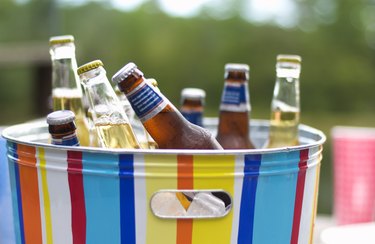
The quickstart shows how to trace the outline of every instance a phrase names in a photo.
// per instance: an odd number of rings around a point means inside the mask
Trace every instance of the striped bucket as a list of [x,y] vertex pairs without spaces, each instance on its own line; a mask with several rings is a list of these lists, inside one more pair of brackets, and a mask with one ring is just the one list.
[[[48,137],[47,125],[41,122],[11,126],[2,133],[7,141],[7,146],[16,243],[101,243],[174,244],[283,243],[312,243],[313,230],[316,213],[320,164],[325,137],[323,133],[310,127],[301,125],[299,131],[302,145],[288,148],[270,149],[214,151],[210,150],[110,150],[98,148],[56,146],[45,143]],[[226,213],[219,216],[158,216],[157,211],[153,208],[152,201],[159,192],[225,192],[231,201],[226,206]],[[251,120],[251,135],[255,145],[262,145],[268,134],[268,121]],[[217,119],[205,119],[204,124],[212,133],[216,133]]]

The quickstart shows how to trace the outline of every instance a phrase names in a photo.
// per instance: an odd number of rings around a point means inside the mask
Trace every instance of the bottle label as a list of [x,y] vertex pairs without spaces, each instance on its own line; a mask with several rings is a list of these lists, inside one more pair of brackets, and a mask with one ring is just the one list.
[[202,112],[198,111],[187,111],[181,110],[181,114],[190,122],[196,125],[203,127],[202,118]]
[[52,144],[56,145],[69,146],[80,146],[78,139],[75,133],[72,134],[67,136],[66,136],[60,139],[52,138]]
[[221,100],[220,110],[224,111],[239,112],[243,112],[250,111],[251,109],[249,101],[248,85],[247,82],[243,83],[242,83],[225,82]]
[[127,97],[133,109],[142,123],[153,117],[166,107],[167,101],[162,94],[158,92],[150,86],[145,82],[142,82],[139,86],[134,89],[134,90],[127,94]]

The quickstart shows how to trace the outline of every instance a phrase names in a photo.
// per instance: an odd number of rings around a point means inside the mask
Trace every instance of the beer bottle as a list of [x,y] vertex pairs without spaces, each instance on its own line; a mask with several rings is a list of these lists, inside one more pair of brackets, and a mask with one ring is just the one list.
[[89,146],[89,127],[83,104],[83,95],[81,86],[76,72],[77,66],[75,55],[75,50],[74,37],[70,35],[64,36],[55,36],[50,38],[50,52],[52,64],[52,105],[54,111],[61,110],[70,110],[74,112],[76,118],[75,120],[77,127],[77,135],[82,146]]
[[49,132],[52,138],[51,143],[55,145],[74,146],[79,146],[79,141],[76,134],[75,115],[72,111],[68,110],[57,110],[47,115],[47,120]]
[[277,55],[276,72],[276,79],[273,96],[271,104],[271,115],[268,141],[264,147],[269,148],[291,146],[299,145],[298,124],[299,126],[300,108],[299,79],[301,67],[301,57],[297,55]]
[[98,137],[98,133],[97,133],[93,117],[94,115],[92,114],[94,114],[93,110],[95,110],[95,115],[96,117],[100,117],[105,114],[107,110],[105,105],[103,105],[99,104],[93,108],[89,107],[88,112],[88,118],[90,133],[90,146],[95,147],[104,147],[103,144],[102,146]]
[[160,92],[156,90],[154,86],[147,82],[142,73],[134,63],[128,63],[112,77],[112,81],[118,85],[120,90],[125,93],[136,114],[147,130],[161,149],[223,149],[209,131],[191,123],[185,119],[175,106]]
[[224,149],[251,149],[255,148],[250,139],[249,120],[249,116],[251,108],[248,89],[249,71],[249,66],[246,64],[241,64],[229,63],[225,65],[224,86],[221,101],[219,117],[219,121],[217,139]]
[[203,127],[203,115],[205,95],[205,91],[201,89],[195,88],[184,88],[181,92],[181,106],[180,110],[182,114],[186,119],[192,123],[197,125]]
[[[144,127],[142,123],[137,116],[133,116],[135,117],[135,121],[141,125],[143,129],[143,132],[147,145],[145,145],[145,148],[151,149],[155,149],[159,148],[158,145],[152,137]],[[157,92],[160,92],[160,89],[158,88],[158,84],[156,80],[153,78],[147,78],[146,81],[147,82],[152,85]]]
[[143,126],[143,125],[135,114],[129,102],[124,93],[119,90],[118,86],[115,86],[114,90],[122,105],[129,119],[131,125],[132,125],[139,142],[141,148],[146,149],[154,149],[158,148],[157,144],[152,138],[147,131]]
[[[109,148],[140,148],[139,144],[123,108],[110,83],[108,80],[103,64],[100,60],[95,60],[79,67],[77,71],[82,83],[83,83],[87,94],[91,111],[93,121],[96,129],[99,142],[102,147]],[[100,113],[96,113],[98,112],[100,107]]]

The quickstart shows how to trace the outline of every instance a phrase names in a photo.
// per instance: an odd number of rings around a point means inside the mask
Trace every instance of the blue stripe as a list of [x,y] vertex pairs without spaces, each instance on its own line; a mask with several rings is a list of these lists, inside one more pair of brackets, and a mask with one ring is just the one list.
[[23,216],[22,205],[22,198],[20,186],[19,169],[18,163],[17,144],[9,142],[8,143],[9,165],[10,183],[12,193],[13,215],[14,222],[15,228],[14,227],[15,232],[16,242],[24,244],[25,243],[24,230]]
[[266,154],[262,155],[262,163],[260,169],[260,176],[258,180],[257,195],[255,204],[254,229],[254,235],[253,239],[254,243],[290,243],[294,211],[295,196],[298,172],[299,151],[290,152]]
[[83,179],[86,213],[86,243],[120,243],[120,208],[119,189],[118,166],[118,155],[94,153],[90,152],[91,153],[83,153],[82,157],[83,171]]
[[120,165],[120,182],[121,214],[121,243],[125,244],[135,244],[136,242],[135,217],[134,180],[134,168],[133,164],[134,160],[134,156],[131,154],[121,154],[119,163]]
[[13,217],[14,219],[14,211],[9,210],[13,210],[12,201],[12,193],[10,185],[10,181],[14,180],[14,167],[10,167],[13,172],[12,178],[10,172],[7,156],[7,146],[6,141],[0,134],[0,207],[1,205],[0,212],[1,219],[0,222],[0,239],[5,243],[16,243],[15,239]]
[[259,167],[261,163],[261,155],[245,155],[244,179],[243,180],[242,193],[240,211],[239,227],[238,238],[238,244],[251,244],[253,239],[254,212],[257,184],[259,172]]

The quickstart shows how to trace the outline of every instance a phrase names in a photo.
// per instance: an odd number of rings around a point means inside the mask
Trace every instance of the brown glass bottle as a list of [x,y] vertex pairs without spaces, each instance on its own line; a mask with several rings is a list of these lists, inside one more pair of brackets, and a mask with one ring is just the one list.
[[220,145],[208,130],[193,124],[186,120],[178,110],[161,92],[156,90],[144,77],[143,74],[134,63],[128,63],[112,77],[112,81],[118,84],[120,90],[124,92],[138,117],[146,129],[156,142],[160,149],[223,149]]
[[49,132],[52,138],[51,143],[55,145],[74,146],[79,146],[79,142],[76,134],[75,115],[72,111],[68,110],[59,110],[48,114],[47,119],[48,126]]
[[251,109],[248,89],[249,71],[249,66],[245,64],[236,64],[230,63],[225,65],[224,87],[221,100],[219,119],[218,132],[216,138],[224,149],[251,149],[255,148],[250,139],[249,118],[250,111]]

